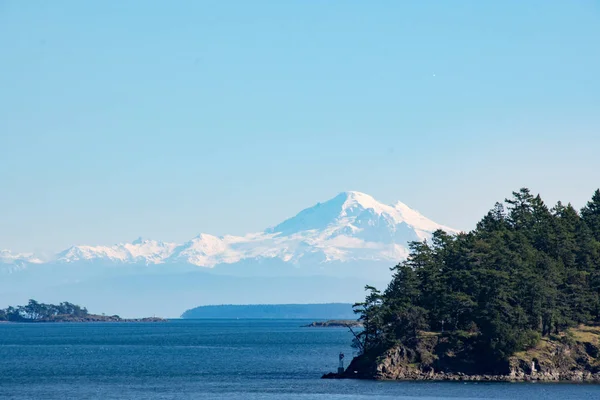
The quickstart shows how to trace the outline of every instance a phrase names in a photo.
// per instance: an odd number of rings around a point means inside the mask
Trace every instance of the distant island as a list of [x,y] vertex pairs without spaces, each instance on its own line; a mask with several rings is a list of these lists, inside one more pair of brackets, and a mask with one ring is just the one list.
[[347,328],[352,327],[361,327],[363,326],[361,322],[355,319],[353,320],[336,320],[316,321],[306,325],[301,326],[303,327],[343,327]]
[[25,305],[15,307],[11,306],[5,309],[0,309],[0,322],[39,323],[66,322],[161,322],[166,320],[160,318],[154,317],[131,319],[124,319],[116,315],[109,316],[103,315],[90,314],[86,308],[67,302],[63,302],[57,305],[40,303],[32,299]]
[[324,303],[322,304],[272,304],[240,305],[210,305],[197,307],[186,311],[182,314],[181,318],[188,319],[302,319],[325,320],[333,319],[346,320],[352,319],[357,320],[351,304],[347,303]]
[[359,351],[346,370],[328,374],[323,378],[352,378],[394,380],[576,381],[600,382],[600,189],[580,212],[560,202],[551,208],[524,187],[505,201],[507,207],[499,203],[479,222],[473,231],[452,236],[441,230],[435,232],[431,241],[411,243],[409,258],[395,267],[392,280],[384,291],[368,286],[366,300],[354,306],[364,327],[354,338],[354,345]]

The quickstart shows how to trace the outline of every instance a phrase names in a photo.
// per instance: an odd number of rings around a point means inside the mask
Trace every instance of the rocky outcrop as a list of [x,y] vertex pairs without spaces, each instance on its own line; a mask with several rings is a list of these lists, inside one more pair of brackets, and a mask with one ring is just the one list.
[[[421,339],[417,346],[410,348],[399,345],[385,351],[378,356],[362,355],[355,357],[343,374],[327,374],[322,378],[337,379],[413,380],[454,381],[530,381],[553,382],[565,381],[576,382],[600,382],[600,329],[589,327],[579,327],[569,334],[558,337],[542,339],[534,348],[515,354],[507,360],[504,370],[497,374],[478,374],[468,361],[460,358],[466,356],[456,351],[456,347],[449,350],[448,341],[441,337],[432,336]],[[450,358],[448,352],[452,353]]]

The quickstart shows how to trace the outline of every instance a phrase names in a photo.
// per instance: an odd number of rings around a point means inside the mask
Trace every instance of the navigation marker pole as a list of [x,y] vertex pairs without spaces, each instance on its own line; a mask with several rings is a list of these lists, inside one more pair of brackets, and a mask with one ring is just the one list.
[[344,354],[342,353],[339,354],[339,359],[338,374],[340,375],[344,373],[344,364],[343,360],[344,358]]

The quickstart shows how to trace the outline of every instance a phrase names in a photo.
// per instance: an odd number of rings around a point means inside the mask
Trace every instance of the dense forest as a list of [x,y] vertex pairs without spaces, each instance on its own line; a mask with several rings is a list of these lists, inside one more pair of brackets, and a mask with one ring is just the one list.
[[87,309],[68,302],[63,302],[57,305],[40,303],[34,300],[29,300],[28,304],[15,307],[9,307],[5,309],[0,309],[0,321],[21,322],[32,322],[47,321],[59,319],[74,318],[83,318],[89,315]]
[[[399,344],[409,349],[418,349],[426,335],[445,335],[449,354],[461,354],[462,362],[469,363],[475,371],[499,372],[512,354],[535,347],[542,338],[569,339],[564,333],[570,328],[581,324],[594,325],[600,323],[600,190],[596,191],[585,207],[579,212],[572,206],[560,202],[551,208],[527,189],[521,189],[503,204],[499,203],[479,222],[473,231],[451,236],[442,231],[435,232],[431,241],[410,243],[411,253],[407,260],[393,268],[393,278],[384,292],[368,286],[366,300],[354,306],[365,329],[357,335],[355,345],[364,354],[378,355]],[[420,363],[434,365],[435,361],[421,351]]]

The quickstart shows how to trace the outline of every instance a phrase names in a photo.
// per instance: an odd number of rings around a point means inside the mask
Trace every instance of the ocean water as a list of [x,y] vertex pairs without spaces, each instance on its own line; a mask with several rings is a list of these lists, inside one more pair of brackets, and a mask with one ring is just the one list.
[[350,360],[353,350],[349,346],[351,334],[344,328],[300,328],[309,321],[289,320],[268,321],[262,320],[210,320],[182,321],[162,323],[75,324],[0,324],[0,399],[7,399],[248,399],[512,399],[600,399],[600,385],[572,384],[385,382],[343,380],[321,380],[320,376],[337,368],[338,352],[344,352]]

